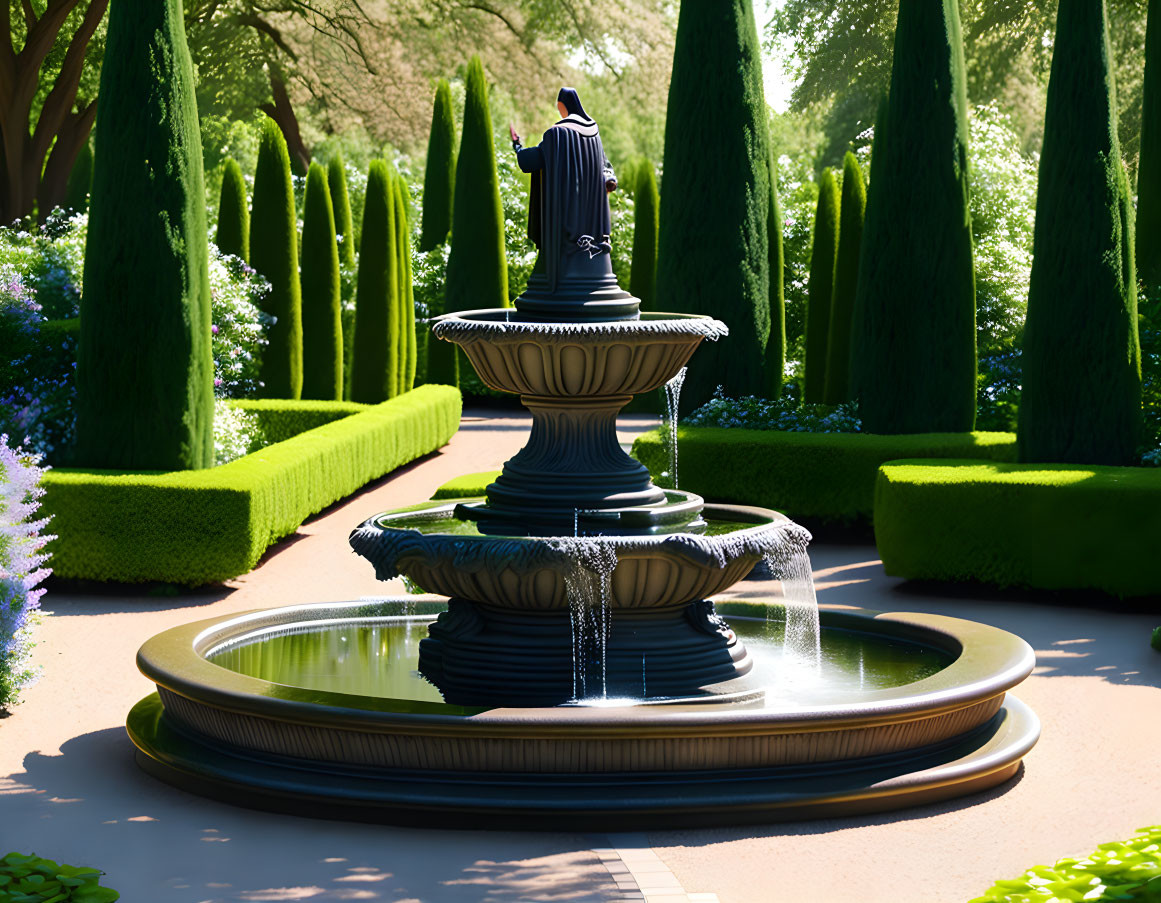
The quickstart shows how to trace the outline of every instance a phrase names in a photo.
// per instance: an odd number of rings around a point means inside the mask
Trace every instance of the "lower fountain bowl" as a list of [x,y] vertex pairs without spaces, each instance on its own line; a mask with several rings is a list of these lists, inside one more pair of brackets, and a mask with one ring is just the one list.
[[[993,787],[1011,777],[1040,733],[1036,715],[1006,692],[1030,674],[1035,656],[1024,641],[999,629],[938,615],[824,610],[824,634],[848,632],[932,650],[942,656],[942,666],[919,679],[805,703],[751,702],[574,705],[542,709],[470,708],[441,702],[433,688],[391,696],[397,685],[377,683],[374,692],[325,690],[327,675],[298,666],[299,680],[257,657],[244,674],[210,660],[235,648],[242,659],[265,637],[310,633],[337,626],[335,656],[348,654],[345,625],[412,624],[421,631],[446,603],[433,600],[396,599],[376,602],[306,605],[209,620],[167,631],[144,644],[138,666],[159,688],[132,710],[127,725],[143,768],[169,783],[232,803],[316,816],[455,827],[596,829],[744,823],[884,810],[940,800]],[[732,602],[718,608],[732,624],[766,625],[767,606]],[[408,642],[375,644],[364,655],[408,656]]]

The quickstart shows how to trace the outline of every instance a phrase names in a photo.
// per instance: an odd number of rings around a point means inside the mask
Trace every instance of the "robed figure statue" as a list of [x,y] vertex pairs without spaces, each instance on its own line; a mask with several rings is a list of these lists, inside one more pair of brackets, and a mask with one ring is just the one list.
[[608,194],[617,188],[616,176],[604,152],[597,123],[585,112],[575,89],[565,87],[559,92],[557,105],[562,119],[546,130],[539,145],[525,148],[511,126],[510,134],[521,170],[532,175],[528,235],[540,252],[526,291],[516,301],[516,308],[529,316],[557,319],[624,319],[637,317],[639,301],[620,288],[611,268],[611,223]]

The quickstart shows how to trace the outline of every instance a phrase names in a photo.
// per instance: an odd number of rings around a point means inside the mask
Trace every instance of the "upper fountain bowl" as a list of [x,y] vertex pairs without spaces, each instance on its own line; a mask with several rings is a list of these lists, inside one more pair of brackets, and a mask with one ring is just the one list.
[[509,309],[488,309],[447,314],[434,320],[433,335],[461,346],[484,383],[494,390],[527,396],[562,397],[632,396],[656,390],[678,374],[703,339],[717,340],[729,334],[726,325],[711,317],[671,313],[642,313],[639,319],[566,323],[535,320]]

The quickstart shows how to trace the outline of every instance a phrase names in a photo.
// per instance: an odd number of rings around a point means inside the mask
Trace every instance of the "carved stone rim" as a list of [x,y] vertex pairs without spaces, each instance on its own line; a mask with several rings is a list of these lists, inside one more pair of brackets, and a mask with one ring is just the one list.
[[720,321],[704,315],[658,312],[642,313],[640,319],[598,322],[549,322],[522,318],[520,314],[509,309],[493,308],[445,314],[432,320],[432,332],[438,338],[460,344],[483,339],[493,343],[526,341],[532,339],[544,345],[551,342],[586,343],[606,343],[611,339],[634,341],[642,339],[703,339],[714,341],[728,336],[730,330]]

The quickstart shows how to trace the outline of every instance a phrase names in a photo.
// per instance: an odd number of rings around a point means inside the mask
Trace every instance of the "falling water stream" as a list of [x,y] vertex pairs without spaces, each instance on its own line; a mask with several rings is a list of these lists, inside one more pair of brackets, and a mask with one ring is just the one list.
[[665,384],[664,389],[666,401],[667,417],[665,428],[663,432],[664,443],[669,451],[671,488],[678,489],[678,455],[676,431],[678,420],[680,393],[689,367],[682,367],[674,377]]
[[820,619],[810,560],[805,550],[796,550],[788,555],[769,554],[765,556],[765,562],[773,577],[781,581],[785,612],[785,629],[783,641],[783,654],[786,659],[807,670],[818,671],[821,661]]
[[[563,574],[568,598],[572,638],[573,674],[573,700],[579,700],[595,697],[607,698],[607,646],[611,623],[612,575],[618,562],[614,544],[595,537],[580,539],[575,537],[552,540],[559,550],[565,552],[574,564]],[[600,687],[590,690],[588,685],[589,671],[593,665],[600,669]]]

